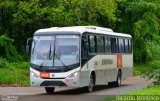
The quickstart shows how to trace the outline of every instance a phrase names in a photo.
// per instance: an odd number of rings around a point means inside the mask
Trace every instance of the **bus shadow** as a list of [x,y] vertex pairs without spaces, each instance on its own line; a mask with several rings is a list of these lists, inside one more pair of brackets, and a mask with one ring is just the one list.
[[[43,93],[45,94],[39,94],[42,95],[74,95],[83,94],[87,94],[88,93],[84,87],[82,88],[78,88],[66,90],[60,91],[56,91],[55,93],[51,94]],[[107,85],[102,85],[100,86],[96,86],[94,89],[93,93],[98,91],[102,91],[116,88],[120,88],[118,87],[111,87]],[[122,87],[126,87],[130,85],[122,84],[124,85],[119,86]]]

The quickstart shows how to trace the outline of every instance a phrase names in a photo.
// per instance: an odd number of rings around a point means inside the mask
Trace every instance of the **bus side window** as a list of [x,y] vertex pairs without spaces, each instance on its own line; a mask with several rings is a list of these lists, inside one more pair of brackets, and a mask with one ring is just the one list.
[[111,49],[112,53],[118,53],[118,42],[117,38],[111,38]]
[[89,52],[91,53],[95,53],[96,51],[94,50],[96,50],[95,37],[96,36],[90,35],[88,39],[89,39]]
[[125,41],[124,40],[125,46],[125,53],[129,53],[129,48],[128,39],[124,39]]
[[128,40],[129,48],[129,53],[132,53],[132,46],[131,39]]
[[115,46],[116,52],[114,53],[119,53],[119,42],[117,37],[116,39],[116,48]]
[[118,39],[119,43],[119,53],[124,53],[124,42],[122,38],[120,38]]
[[104,37],[100,36],[97,36],[97,46],[96,44],[97,48],[96,46],[97,50],[97,53],[104,53]]
[[87,44],[88,44],[86,36],[82,36],[82,40],[81,49],[81,57],[83,58],[87,58],[88,56],[88,49]]
[[110,53],[111,51],[111,42],[110,37],[106,37],[105,40],[105,45],[106,53]]

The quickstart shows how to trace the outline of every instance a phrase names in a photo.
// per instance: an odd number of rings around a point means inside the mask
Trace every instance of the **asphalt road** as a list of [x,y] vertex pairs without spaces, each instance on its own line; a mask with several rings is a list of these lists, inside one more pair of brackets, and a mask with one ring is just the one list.
[[[45,93],[45,92],[44,88],[40,87],[0,87],[0,101],[95,101],[101,99],[102,99],[105,97],[109,97],[117,95],[121,95],[128,92],[133,90],[140,89],[144,88],[151,84],[154,81],[148,80],[148,81],[143,79],[138,76],[136,76],[122,82],[122,86],[121,87],[117,87],[113,88],[106,86],[108,85],[102,86],[96,86],[94,92],[90,93],[85,92],[84,88],[75,88],[77,89],[66,88],[60,87],[62,88],[57,88],[55,89],[55,93],[50,95]],[[14,99],[12,100],[6,100],[8,99]]]

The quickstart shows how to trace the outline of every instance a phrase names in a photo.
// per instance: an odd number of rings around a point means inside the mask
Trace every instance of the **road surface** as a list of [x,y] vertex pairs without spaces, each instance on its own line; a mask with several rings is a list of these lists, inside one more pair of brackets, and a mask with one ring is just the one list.
[[0,101],[10,101],[6,99],[13,99],[16,101],[95,101],[99,99],[101,99],[108,96],[108,97],[117,95],[121,95],[128,92],[133,90],[140,89],[144,88],[150,85],[153,81],[149,80],[145,80],[139,77],[140,76],[136,76],[122,82],[122,86],[121,87],[117,87],[113,88],[106,86],[108,85],[102,86],[96,86],[95,91],[91,93],[88,93],[84,91],[84,88],[70,89],[72,88],[66,88],[60,87],[62,88],[56,88],[54,94],[46,94],[44,88],[40,87],[0,87]]

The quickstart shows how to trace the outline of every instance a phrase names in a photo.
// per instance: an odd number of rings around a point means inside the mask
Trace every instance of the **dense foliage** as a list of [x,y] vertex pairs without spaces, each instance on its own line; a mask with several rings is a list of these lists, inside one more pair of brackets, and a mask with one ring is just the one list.
[[[0,0],[0,35],[3,40],[4,34],[8,36],[12,39],[14,39],[13,44],[17,51],[22,55],[24,54],[25,46],[27,38],[32,36],[34,32],[38,29],[42,28],[58,26],[58,27],[63,26],[89,25],[93,25],[107,27],[112,28],[114,31],[131,34],[133,37],[134,54],[134,58],[135,62],[139,62],[143,63],[155,59],[159,59],[160,51],[159,52],[160,46],[160,41],[159,43],[160,37],[159,38],[160,30],[160,0]],[[8,41],[5,43],[2,41],[0,41],[0,50],[3,50],[4,55],[1,52],[0,57],[8,59],[12,61],[13,60],[20,59],[14,56],[17,54],[10,41]],[[15,57],[14,59],[11,57]],[[9,42],[10,44],[6,43]]]
[[22,60],[22,57],[19,55],[18,54],[15,47],[12,45],[13,40],[9,38],[4,35],[0,36],[0,66],[5,64],[2,63],[6,63],[3,61],[6,61],[7,64],[7,60],[11,62],[18,62]]
[[130,33],[132,36],[133,37],[134,55],[135,62],[147,62],[151,60],[159,58],[160,53],[159,52],[160,45],[159,41],[160,37],[159,38],[160,30],[160,19],[159,21],[160,15],[160,0],[120,0],[119,4],[120,16],[121,20],[117,27],[118,27],[118,30],[126,33]]

